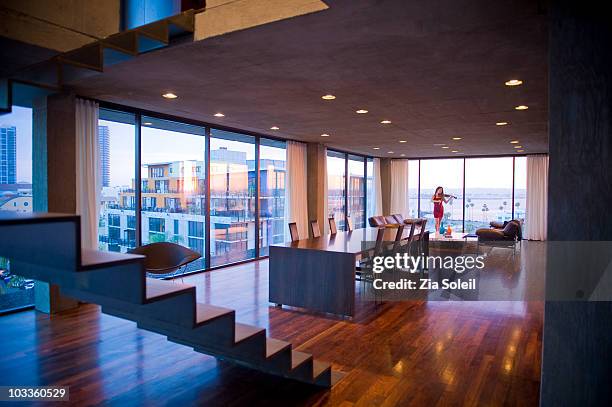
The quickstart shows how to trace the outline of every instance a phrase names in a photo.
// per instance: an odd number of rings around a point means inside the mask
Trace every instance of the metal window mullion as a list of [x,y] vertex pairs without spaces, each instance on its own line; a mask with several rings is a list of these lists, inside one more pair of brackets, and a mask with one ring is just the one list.
[[[255,216],[255,259],[260,257],[260,215],[259,211],[260,183],[260,137],[256,137],[255,140],[255,200],[254,204]],[[247,245],[248,248],[248,242]]]
[[141,162],[142,158],[141,143],[142,139],[141,124],[141,119],[142,117],[140,113],[135,113],[135,128],[134,132],[135,142],[135,183],[134,187],[135,205],[135,243],[136,247],[142,246],[142,212],[141,214],[142,206],[142,185]]
[[208,270],[211,268],[211,220],[210,213],[211,205],[210,182],[210,139],[211,135],[210,131],[210,127],[205,127],[205,161],[204,165],[205,169],[205,220],[205,269]]

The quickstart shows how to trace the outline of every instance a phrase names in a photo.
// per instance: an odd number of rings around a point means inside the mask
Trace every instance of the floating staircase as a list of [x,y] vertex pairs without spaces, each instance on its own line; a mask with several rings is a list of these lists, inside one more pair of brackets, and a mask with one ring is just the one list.
[[17,214],[10,212],[0,212],[0,256],[9,258],[12,272],[22,276],[59,285],[62,293],[81,300],[101,305],[102,312],[136,322],[138,327],[167,336],[169,340],[192,348],[197,351],[275,375],[323,387],[330,387],[342,377],[341,373],[332,371],[330,364],[313,359],[312,355],[293,350],[291,343],[267,337],[265,329],[235,322],[235,310],[197,302],[195,287],[170,281],[147,278],[143,268],[144,256],[86,250],[80,248],[80,217],[72,215],[41,213]]
[[195,15],[205,9],[189,10],[177,15],[135,28],[114,34],[108,37],[85,45],[77,49],[69,51],[37,64],[31,65],[10,77],[0,80],[0,114],[10,113],[14,104],[29,105],[28,101],[39,96],[43,96],[60,91],[74,81],[80,79],[103,72],[106,67],[132,58],[140,54],[169,46],[184,41],[192,41],[195,28]]

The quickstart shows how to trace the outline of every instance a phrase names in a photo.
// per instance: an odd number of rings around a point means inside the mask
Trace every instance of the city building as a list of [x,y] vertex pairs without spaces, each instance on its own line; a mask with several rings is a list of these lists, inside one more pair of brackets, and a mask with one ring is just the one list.
[[0,128],[0,184],[15,184],[17,181],[17,171],[16,167],[17,157],[17,130],[15,126],[4,126]]
[[98,126],[98,137],[99,149],[100,161],[102,176],[101,178],[103,187],[109,187],[110,181],[110,161],[109,130],[108,126]]

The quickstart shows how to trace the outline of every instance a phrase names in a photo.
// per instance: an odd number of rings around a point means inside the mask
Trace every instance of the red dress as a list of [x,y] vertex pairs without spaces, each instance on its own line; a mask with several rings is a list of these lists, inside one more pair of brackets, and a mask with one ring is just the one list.
[[433,215],[434,213],[434,218],[442,218],[444,213],[444,210],[442,202],[434,202],[434,210]]

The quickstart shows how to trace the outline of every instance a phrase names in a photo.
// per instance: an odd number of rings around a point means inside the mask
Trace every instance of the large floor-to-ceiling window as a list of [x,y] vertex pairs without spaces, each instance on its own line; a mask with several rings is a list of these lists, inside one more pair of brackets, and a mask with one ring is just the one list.
[[141,216],[142,244],[158,242],[170,242],[182,245],[200,253],[204,257],[190,264],[187,271],[205,268],[205,236],[206,188],[205,168],[206,158],[206,131],[204,127],[143,116],[141,122]]
[[265,138],[261,138],[259,152],[259,228],[260,256],[268,255],[271,244],[284,242],[285,218],[284,214],[285,210],[286,148],[286,143],[282,141],[273,140]]
[[[33,208],[32,177],[32,110],[28,108],[13,106],[11,113],[0,116],[0,210],[22,213],[32,212]],[[0,313],[33,305],[34,301],[34,281],[12,273],[10,269],[10,262],[6,259],[0,257]]]
[[433,206],[432,198],[435,191],[438,186],[443,187],[444,193],[456,197],[451,199],[448,203],[444,204],[444,214],[442,222],[446,227],[450,225],[453,230],[462,231],[463,215],[463,159],[429,159],[420,161],[420,216],[429,219],[427,224],[430,231],[433,231],[435,224],[433,216]]
[[493,158],[470,158],[465,160],[465,232],[472,233],[479,228],[488,227],[491,221],[504,222],[512,219],[513,162],[513,157],[497,157]]
[[348,187],[347,191],[348,213],[352,220],[355,228],[361,228],[365,227],[366,220],[365,195],[366,184],[365,179],[365,164],[363,156],[352,155],[348,155],[347,167],[348,171]]
[[346,186],[345,182],[346,170],[345,160],[346,158],[344,153],[328,150],[327,155],[327,211],[329,217],[334,217],[339,230],[345,230],[345,200]]
[[256,247],[257,243],[255,225],[256,178],[255,165],[255,137],[237,133],[212,129],[210,144],[210,247],[211,265],[215,266],[254,258],[256,254]]
[[185,246],[203,255],[201,259],[189,265],[185,272],[198,271],[267,255],[269,246],[286,240],[285,230],[286,143],[281,140],[221,130],[197,123],[113,110],[103,106],[100,110],[99,135],[103,186],[100,216],[99,245],[101,250],[125,252],[134,247],[156,242],[171,242]]
[[[415,160],[409,161],[409,206],[410,216],[418,216],[430,219],[428,229],[433,232],[433,206],[431,199],[437,186],[442,186],[445,193],[458,197],[445,204],[443,223],[451,226],[454,231],[464,231],[472,234],[479,228],[488,227],[491,221],[502,222],[512,219],[525,220],[526,188],[526,156],[504,156],[504,157],[468,158],[450,158]],[[523,231],[529,225],[523,224]]]
[[374,166],[373,159],[359,155],[346,153],[328,149],[326,162],[327,170],[327,206],[328,216],[335,218],[338,230],[346,230],[346,216],[351,218],[354,228],[362,228],[367,226],[367,213],[375,204],[375,189],[373,185]]

